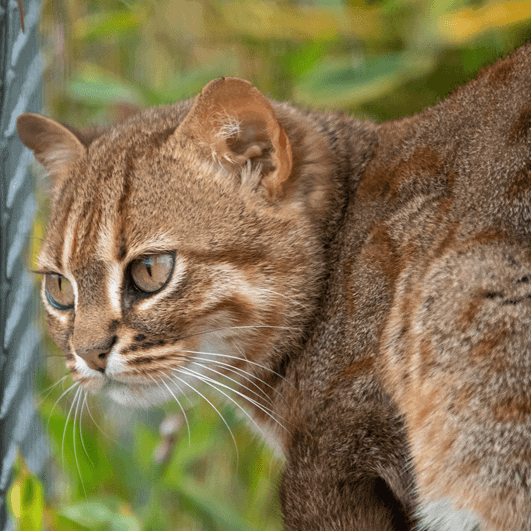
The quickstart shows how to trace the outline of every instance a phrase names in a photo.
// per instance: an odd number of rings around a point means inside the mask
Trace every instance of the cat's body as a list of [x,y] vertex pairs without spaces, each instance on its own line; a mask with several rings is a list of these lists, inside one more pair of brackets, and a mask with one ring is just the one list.
[[19,134],[54,179],[51,223],[39,259],[39,269],[48,274],[43,293],[52,335],[65,352],[73,377],[90,390],[105,390],[119,402],[148,405],[161,402],[205,378],[222,381],[209,367],[233,377],[238,370],[245,378],[239,391],[253,400],[249,409],[287,459],[280,492],[287,530],[380,531],[414,529],[423,514],[430,530],[471,530],[477,517],[481,531],[522,531],[531,529],[531,139],[531,47],[527,46],[487,70],[436,107],[409,119],[377,125],[341,116],[302,112],[267,100],[245,82],[229,79],[212,82],[196,100],[146,112],[116,127],[80,139],[57,123],[31,114],[19,118]]

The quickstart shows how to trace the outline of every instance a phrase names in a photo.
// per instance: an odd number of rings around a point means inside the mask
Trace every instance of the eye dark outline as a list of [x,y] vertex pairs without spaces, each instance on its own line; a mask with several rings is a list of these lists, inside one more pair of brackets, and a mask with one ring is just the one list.
[[[128,274],[127,273],[128,280],[130,285],[136,293],[140,298],[148,298],[162,291],[168,284],[172,278],[175,266],[175,251],[168,251],[170,252],[155,253],[151,253],[143,255],[131,261],[127,268]],[[162,255],[170,255],[172,259],[171,269],[166,280],[162,286],[156,290],[151,292],[146,291],[139,287],[135,282],[133,278],[131,269],[132,269],[133,264],[147,259],[156,256],[160,256]]]
[[[54,308],[60,311],[66,311],[74,308],[75,302],[70,305],[64,305],[58,302],[49,292],[47,285],[45,283],[45,292],[46,298],[50,305]],[[47,280],[50,275],[54,275],[58,277],[64,278],[67,280],[64,276],[57,273],[46,273],[45,282],[47,282]]]

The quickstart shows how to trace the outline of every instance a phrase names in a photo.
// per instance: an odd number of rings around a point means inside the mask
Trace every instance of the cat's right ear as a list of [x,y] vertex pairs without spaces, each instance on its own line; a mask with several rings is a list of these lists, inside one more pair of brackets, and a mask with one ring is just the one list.
[[35,113],[25,113],[17,117],[17,129],[18,135],[23,144],[34,152],[35,158],[47,171],[55,185],[64,178],[73,163],[86,153],[86,148],[78,138],[67,128],[51,119]]

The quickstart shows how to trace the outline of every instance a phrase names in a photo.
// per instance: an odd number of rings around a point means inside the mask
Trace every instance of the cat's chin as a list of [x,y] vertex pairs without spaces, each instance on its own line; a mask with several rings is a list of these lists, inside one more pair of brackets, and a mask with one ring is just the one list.
[[146,409],[160,405],[168,401],[172,397],[169,393],[158,386],[154,385],[132,384],[128,384],[114,380],[110,380],[102,390],[103,394],[115,402],[123,406],[129,407]]

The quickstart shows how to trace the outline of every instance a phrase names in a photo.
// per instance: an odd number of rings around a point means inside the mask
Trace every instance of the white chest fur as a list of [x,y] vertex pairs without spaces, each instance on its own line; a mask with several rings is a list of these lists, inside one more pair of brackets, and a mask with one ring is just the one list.
[[425,505],[419,510],[420,522],[419,531],[475,531],[479,529],[479,523],[476,517],[472,513],[456,510],[448,500],[442,499]]

